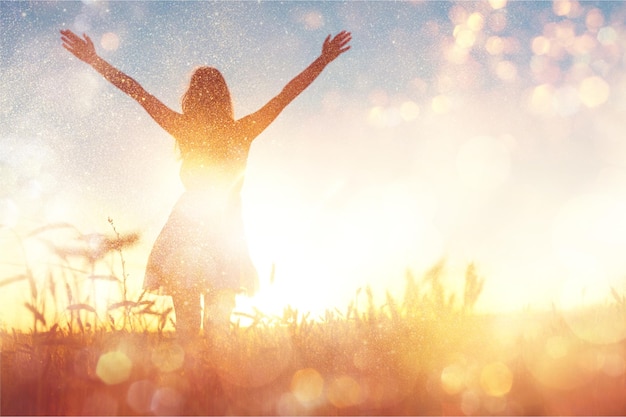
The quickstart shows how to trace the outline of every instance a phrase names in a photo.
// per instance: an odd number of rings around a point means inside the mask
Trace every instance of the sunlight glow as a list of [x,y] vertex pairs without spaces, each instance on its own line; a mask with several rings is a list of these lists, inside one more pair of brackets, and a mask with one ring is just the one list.
[[469,188],[480,190],[488,190],[496,188],[505,182],[509,178],[511,164],[509,152],[506,146],[499,141],[493,138],[485,136],[472,138],[461,146],[458,152],[457,163],[457,167],[460,180]]
[[579,196],[568,202],[557,215],[553,231],[553,240],[556,253],[563,265],[576,276],[586,276],[589,283],[593,282],[595,274],[598,284],[603,279],[608,279],[613,283],[618,278],[624,266],[623,254],[626,249],[626,221],[623,215],[626,204],[626,200],[618,196],[600,193],[593,193]]
[[503,397],[509,392],[513,384],[513,374],[506,364],[499,362],[494,362],[485,366],[481,371],[480,382],[481,386],[487,395],[494,397]]
[[323,393],[324,383],[323,377],[315,369],[309,368],[302,369],[295,372],[292,378],[290,388],[292,393],[301,404],[307,405],[318,400]]
[[109,51],[113,51],[117,50],[120,44],[120,40],[118,36],[118,35],[112,32],[108,32],[103,34],[100,41],[101,45],[105,50]]
[[508,0],[489,0],[489,3],[491,7],[495,10],[501,9],[507,6]]
[[0,200],[0,226],[11,228],[15,227],[17,225],[19,218],[19,209],[17,205],[12,198],[4,198]]
[[455,395],[461,392],[466,386],[466,371],[462,365],[458,363],[454,363],[444,368],[441,374],[441,381],[442,387],[447,394],[451,395]]
[[[140,294],[146,260],[152,245],[182,189],[178,176],[179,161],[172,139],[135,103],[81,61],[66,53],[55,34],[60,27],[89,34],[104,57],[177,112],[191,66],[208,64],[224,70],[239,117],[259,109],[315,56],[335,20],[354,32],[354,48],[324,71],[315,87],[297,100],[253,144],[246,183],[253,197],[244,202],[250,253],[261,277],[261,290],[246,306],[277,315],[287,305],[303,310],[345,309],[359,290],[371,285],[378,298],[402,288],[406,268],[418,275],[443,258],[455,265],[474,260],[486,272],[489,305],[504,305],[514,298],[546,306],[553,302],[565,308],[607,301],[607,294],[588,290],[584,299],[579,296],[597,274],[601,288],[624,292],[626,230],[623,175],[613,175],[610,186],[597,189],[602,170],[623,171],[624,56],[622,5],[618,2],[584,2],[569,0],[530,4],[497,0],[478,2],[399,2],[382,7],[376,3],[344,3],[278,4],[216,2],[172,3],[166,16],[160,3],[89,1],[77,2],[9,2],[12,47],[0,66],[10,88],[5,97],[3,146],[0,150],[0,224],[24,236],[38,223],[70,222],[87,231],[107,229],[107,217],[118,219],[121,231],[138,231],[142,240],[127,260],[130,294]],[[113,282],[86,280],[80,294],[101,313],[117,295]],[[46,285],[41,266],[51,255],[27,246],[37,284]],[[191,28],[184,41],[170,31],[182,21]],[[21,260],[4,268],[7,279],[23,272]],[[28,287],[24,279],[4,292],[6,299]],[[507,292],[513,282],[522,287],[528,274],[538,278],[514,293]],[[205,14],[216,24],[195,32]],[[577,197],[582,192],[607,195],[603,197]],[[166,50],[172,53],[171,59],[155,60]],[[13,248],[3,256],[12,262]],[[285,29],[275,32],[275,20]]]
[[[302,214],[304,210],[293,203],[274,201],[279,209],[274,209],[261,202],[256,206],[250,201],[249,211],[263,219],[265,225],[273,223],[269,220],[280,214],[280,222],[287,225],[304,222],[313,225],[325,224],[324,228],[308,226],[298,229],[263,231],[263,225],[251,218],[248,222],[248,240],[251,254],[260,274],[261,288],[258,294],[247,300],[242,296],[237,307],[246,312],[253,306],[266,313],[279,315],[287,305],[312,313],[314,317],[323,314],[326,309],[345,308],[354,299],[357,288],[372,285],[378,297],[383,297],[386,289],[398,296],[404,288],[400,279],[408,267],[416,271],[427,270],[444,255],[444,240],[432,222],[436,213],[436,202],[432,196],[416,192],[404,184],[397,184],[384,189],[367,191],[342,200],[346,207],[340,210],[333,208],[332,198],[314,210],[308,209],[309,215]],[[369,260],[368,266],[360,267],[364,258]],[[400,285],[390,284],[392,280]]]
[[597,107],[606,102],[610,94],[610,88],[607,82],[601,78],[596,76],[592,76],[584,79],[580,84],[579,91],[580,99],[585,106],[592,108]]
[[431,103],[432,109],[435,113],[440,114],[445,114],[450,110],[451,106],[451,102],[448,96],[442,95],[438,95],[433,98]]
[[129,378],[132,366],[131,360],[121,351],[111,351],[100,356],[97,363],[96,370],[97,375],[106,385],[115,385],[124,382]]
[[326,394],[330,403],[339,408],[343,408],[355,406],[364,401],[361,388],[358,382],[353,378],[346,375],[345,375],[334,378],[329,384]]
[[[184,415],[537,415],[618,415],[626,409],[626,34],[626,2],[573,0],[523,1],[495,0],[320,2],[138,1],[2,1],[4,46],[0,54],[2,84],[0,167],[0,350],[2,354],[2,411],[12,415]],[[206,195],[231,174],[230,156],[245,179],[241,193],[245,237],[240,235],[239,210],[228,213],[203,211],[197,228],[170,215],[186,184],[191,194]],[[226,108],[214,105],[212,86],[190,81],[192,68],[211,65],[223,73],[232,97],[234,123],[211,118]],[[249,272],[245,244],[260,278],[257,294],[238,293],[229,323],[218,319],[230,314],[238,274]],[[325,37],[343,29],[351,32],[350,51],[337,60]],[[203,325],[186,331],[184,310],[172,296],[194,303]],[[209,107],[182,106],[181,96],[193,88]],[[203,173],[201,190],[187,183],[187,162]],[[167,286],[142,290],[155,265]],[[92,37],[99,58],[68,30]],[[197,162],[173,136],[202,152]],[[162,230],[163,250],[150,251]],[[246,135],[224,136],[232,128]]]

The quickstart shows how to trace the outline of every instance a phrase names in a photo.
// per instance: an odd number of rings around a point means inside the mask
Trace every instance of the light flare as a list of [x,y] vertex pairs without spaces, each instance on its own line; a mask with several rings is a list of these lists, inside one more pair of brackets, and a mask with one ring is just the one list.
[[568,16],[569,14],[572,10],[572,2],[569,0],[554,0],[553,3],[553,11],[555,15],[560,16]]
[[126,402],[137,414],[145,415],[152,411],[152,399],[156,390],[155,384],[149,380],[140,380],[132,383],[128,389]]
[[531,46],[532,52],[536,55],[545,55],[549,53],[550,49],[550,41],[547,37],[543,36],[538,36],[533,38]]
[[102,35],[100,40],[100,44],[104,50],[109,51],[115,51],[119,48],[120,44],[120,39],[118,35],[112,32],[107,32]]
[[505,60],[497,63],[495,69],[495,73],[499,79],[503,80],[508,82],[513,81],[517,78],[518,73],[517,68],[514,63],[510,61]]
[[406,101],[401,104],[400,109],[400,114],[402,118],[405,122],[410,122],[418,118],[420,112],[420,108],[418,104],[412,101]]
[[489,4],[493,10],[499,10],[505,8],[508,2],[508,0],[488,0]]
[[608,100],[610,93],[610,86],[605,80],[597,76],[593,76],[584,79],[580,84],[579,89],[579,98],[584,105],[590,108],[598,107],[603,104]]
[[162,387],[157,389],[152,397],[151,402],[150,410],[153,414],[162,416],[173,415],[179,415],[182,413],[185,399],[184,399],[183,395],[173,388],[167,387]]
[[443,390],[449,395],[455,395],[463,391],[466,387],[467,376],[466,369],[460,364],[451,364],[443,369],[440,377]]
[[497,36],[490,36],[485,43],[485,48],[490,55],[500,55],[504,52],[505,42],[501,37]]
[[336,407],[339,408],[343,408],[356,406],[364,401],[360,384],[353,378],[347,375],[343,375],[334,378],[330,382],[327,389],[326,394],[328,401]]
[[454,30],[453,34],[455,38],[455,45],[464,50],[471,49],[474,45],[477,39],[476,32],[470,28],[465,25],[457,25]]
[[529,99],[529,108],[532,113],[547,116],[552,115],[554,111],[553,100],[555,92],[555,88],[550,84],[541,84],[541,85],[534,87],[531,91]]
[[485,22],[484,16],[481,13],[477,12],[473,12],[468,18],[466,23],[468,28],[474,32],[479,32],[484,28]]
[[324,26],[325,22],[323,15],[318,11],[308,11],[301,16],[300,20],[301,22],[307,30],[315,30],[319,29]]
[[602,28],[598,31],[597,38],[600,43],[605,46],[609,46],[615,44],[618,38],[618,34],[616,30],[611,26],[607,26]]
[[449,97],[445,95],[441,94],[434,97],[431,102],[431,107],[434,112],[438,114],[444,114],[448,113],[451,109],[451,101]]
[[480,377],[480,385],[486,394],[493,397],[502,397],[508,394],[513,384],[513,374],[507,365],[501,362],[494,362],[487,365],[482,369]]
[[601,28],[605,22],[603,13],[598,8],[593,8],[588,11],[585,18],[585,22],[586,26],[589,31],[594,32]]
[[132,362],[122,351],[111,351],[100,356],[96,366],[96,374],[106,385],[114,385],[119,384],[125,381],[129,378],[132,367]]
[[303,405],[310,405],[310,404],[318,401],[322,396],[324,387],[324,380],[318,371],[312,368],[307,368],[296,371],[292,377],[290,388],[291,391],[297,400]]

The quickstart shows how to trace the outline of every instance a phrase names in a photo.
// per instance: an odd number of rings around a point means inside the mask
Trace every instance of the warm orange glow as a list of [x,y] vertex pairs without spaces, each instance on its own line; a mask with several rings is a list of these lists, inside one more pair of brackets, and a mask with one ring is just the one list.
[[480,381],[481,386],[487,395],[494,397],[504,397],[510,390],[513,383],[513,375],[507,365],[501,362],[494,362],[487,365],[481,370]]
[[315,369],[309,368],[299,370],[293,375],[291,383],[291,391],[297,400],[303,405],[307,405],[319,400],[323,393],[324,383],[323,377]]
[[579,89],[579,96],[584,105],[591,108],[597,107],[606,102],[610,94],[610,87],[606,81],[599,77],[593,76],[584,79],[581,83]]
[[132,362],[122,351],[111,351],[100,356],[97,363],[96,370],[96,374],[106,385],[113,385],[121,383],[125,381],[129,378],[132,367]]
[[358,382],[350,376],[344,375],[346,376],[340,376],[332,380],[329,385],[327,391],[327,397],[330,403],[339,408],[344,408],[357,405],[365,399],[362,396],[361,388]]

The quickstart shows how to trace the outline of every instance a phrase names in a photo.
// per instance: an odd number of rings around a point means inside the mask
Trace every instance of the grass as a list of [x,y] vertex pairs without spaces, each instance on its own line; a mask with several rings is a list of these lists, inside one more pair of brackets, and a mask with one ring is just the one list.
[[[468,265],[462,297],[449,293],[443,285],[444,263],[437,265],[420,279],[407,272],[404,296],[399,301],[388,295],[383,305],[376,305],[370,289],[358,290],[356,304],[330,311],[317,319],[288,306],[281,316],[270,316],[258,311],[250,317],[252,325],[242,327],[236,316],[231,328],[181,341],[171,329],[175,321],[171,310],[142,294],[130,299],[126,281],[123,250],[136,242],[136,235],[121,236],[112,223],[113,236],[84,235],[68,225],[54,225],[34,231],[23,238],[47,242],[54,261],[44,272],[25,264],[25,274],[0,280],[0,287],[28,283],[30,298],[23,304],[32,317],[31,331],[1,330],[1,413],[11,415],[479,415],[560,415],[625,414],[626,354],[621,332],[626,325],[626,298],[613,290],[614,302],[590,312],[567,313],[558,311],[500,316],[476,314],[473,308],[485,283],[473,265]],[[117,300],[99,309],[89,285],[98,281],[112,282],[118,289]],[[609,318],[611,323],[601,342],[588,330],[600,328]],[[59,244],[51,242],[50,233],[67,233]]]

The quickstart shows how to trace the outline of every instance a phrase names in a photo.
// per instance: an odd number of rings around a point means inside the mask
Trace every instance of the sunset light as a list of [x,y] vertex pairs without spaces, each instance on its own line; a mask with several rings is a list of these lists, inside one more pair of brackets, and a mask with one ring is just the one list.
[[[619,143],[623,60],[617,3],[554,2],[537,5],[492,1],[484,3],[402,3],[391,7],[420,15],[425,24],[413,26],[378,10],[383,4],[301,3],[280,10],[292,17],[283,42],[271,54],[291,54],[344,20],[360,35],[346,61],[337,63],[311,94],[297,102],[253,145],[243,197],[249,248],[260,273],[264,291],[296,307],[321,309],[345,305],[360,287],[401,290],[406,269],[420,273],[445,258],[453,272],[474,261],[483,271],[500,271],[489,279],[494,287],[512,288],[548,282],[551,289],[514,301],[495,293],[484,298],[485,309],[531,305],[545,308],[560,297],[574,263],[593,258],[613,287],[623,289],[621,253],[625,244],[620,218],[622,147]],[[241,56],[228,51],[241,41],[219,28],[237,26],[231,18],[253,6],[211,5],[212,35],[186,36],[184,48],[163,32],[142,36],[114,14],[157,19],[159,5],[88,2],[53,6],[45,2],[2,7],[16,9],[11,25],[37,28],[27,47],[4,50],[5,73],[16,87],[7,95],[12,123],[4,123],[5,193],[1,202],[2,224],[23,233],[38,223],[71,222],[84,230],[101,229],[109,216],[124,230],[141,233],[143,249],[129,255],[130,287],[139,289],[146,252],[182,188],[176,179],[178,162],[174,146],[144,114],[107,85],[93,72],[68,59],[45,31],[67,26],[92,33],[105,56],[131,72],[155,94],[176,108],[191,67],[209,62],[222,67],[232,91],[238,116],[252,111],[279,90],[284,79],[297,73],[299,65],[291,60],[262,74],[254,70],[269,58],[258,49],[282,38],[256,22],[245,29],[254,41]],[[513,277],[531,265],[543,264],[548,275],[523,284]],[[376,16],[382,31],[369,42],[368,16]],[[280,9],[271,3],[254,7],[268,20]],[[177,13],[167,12],[172,22],[202,5],[189,3]],[[48,65],[41,70],[31,61],[36,52]],[[388,54],[384,38],[399,52],[395,59]],[[40,98],[26,103],[19,98],[34,94]],[[302,49],[299,60],[316,54]],[[523,23],[522,14],[539,16]]]
[[[561,398],[557,393],[580,394],[597,375],[614,382],[626,374],[626,141],[626,3],[619,1],[311,1],[84,1],[0,1],[3,41],[0,50],[0,328],[16,347],[16,363],[43,374],[13,330],[41,336],[44,346],[67,346],[59,335],[90,337],[100,350],[80,349],[73,372],[106,387],[75,407],[15,409],[14,413],[259,414],[571,414],[598,411]],[[220,382],[206,388],[225,403],[201,403],[189,410],[185,392],[197,388],[184,379],[206,365]],[[270,406],[249,393],[282,383]],[[97,331],[132,335],[108,344]],[[609,412],[624,413],[623,402],[608,398]],[[543,404],[523,391],[539,383]],[[426,387],[422,399],[412,397],[416,384]],[[145,342],[151,347],[144,359],[136,347]],[[198,333],[205,337],[202,347],[190,345]],[[124,386],[124,400],[110,390]],[[167,377],[153,379],[147,368]],[[424,397],[438,400],[419,407]],[[150,341],[131,338],[142,332]],[[248,404],[232,400],[250,396]]]

